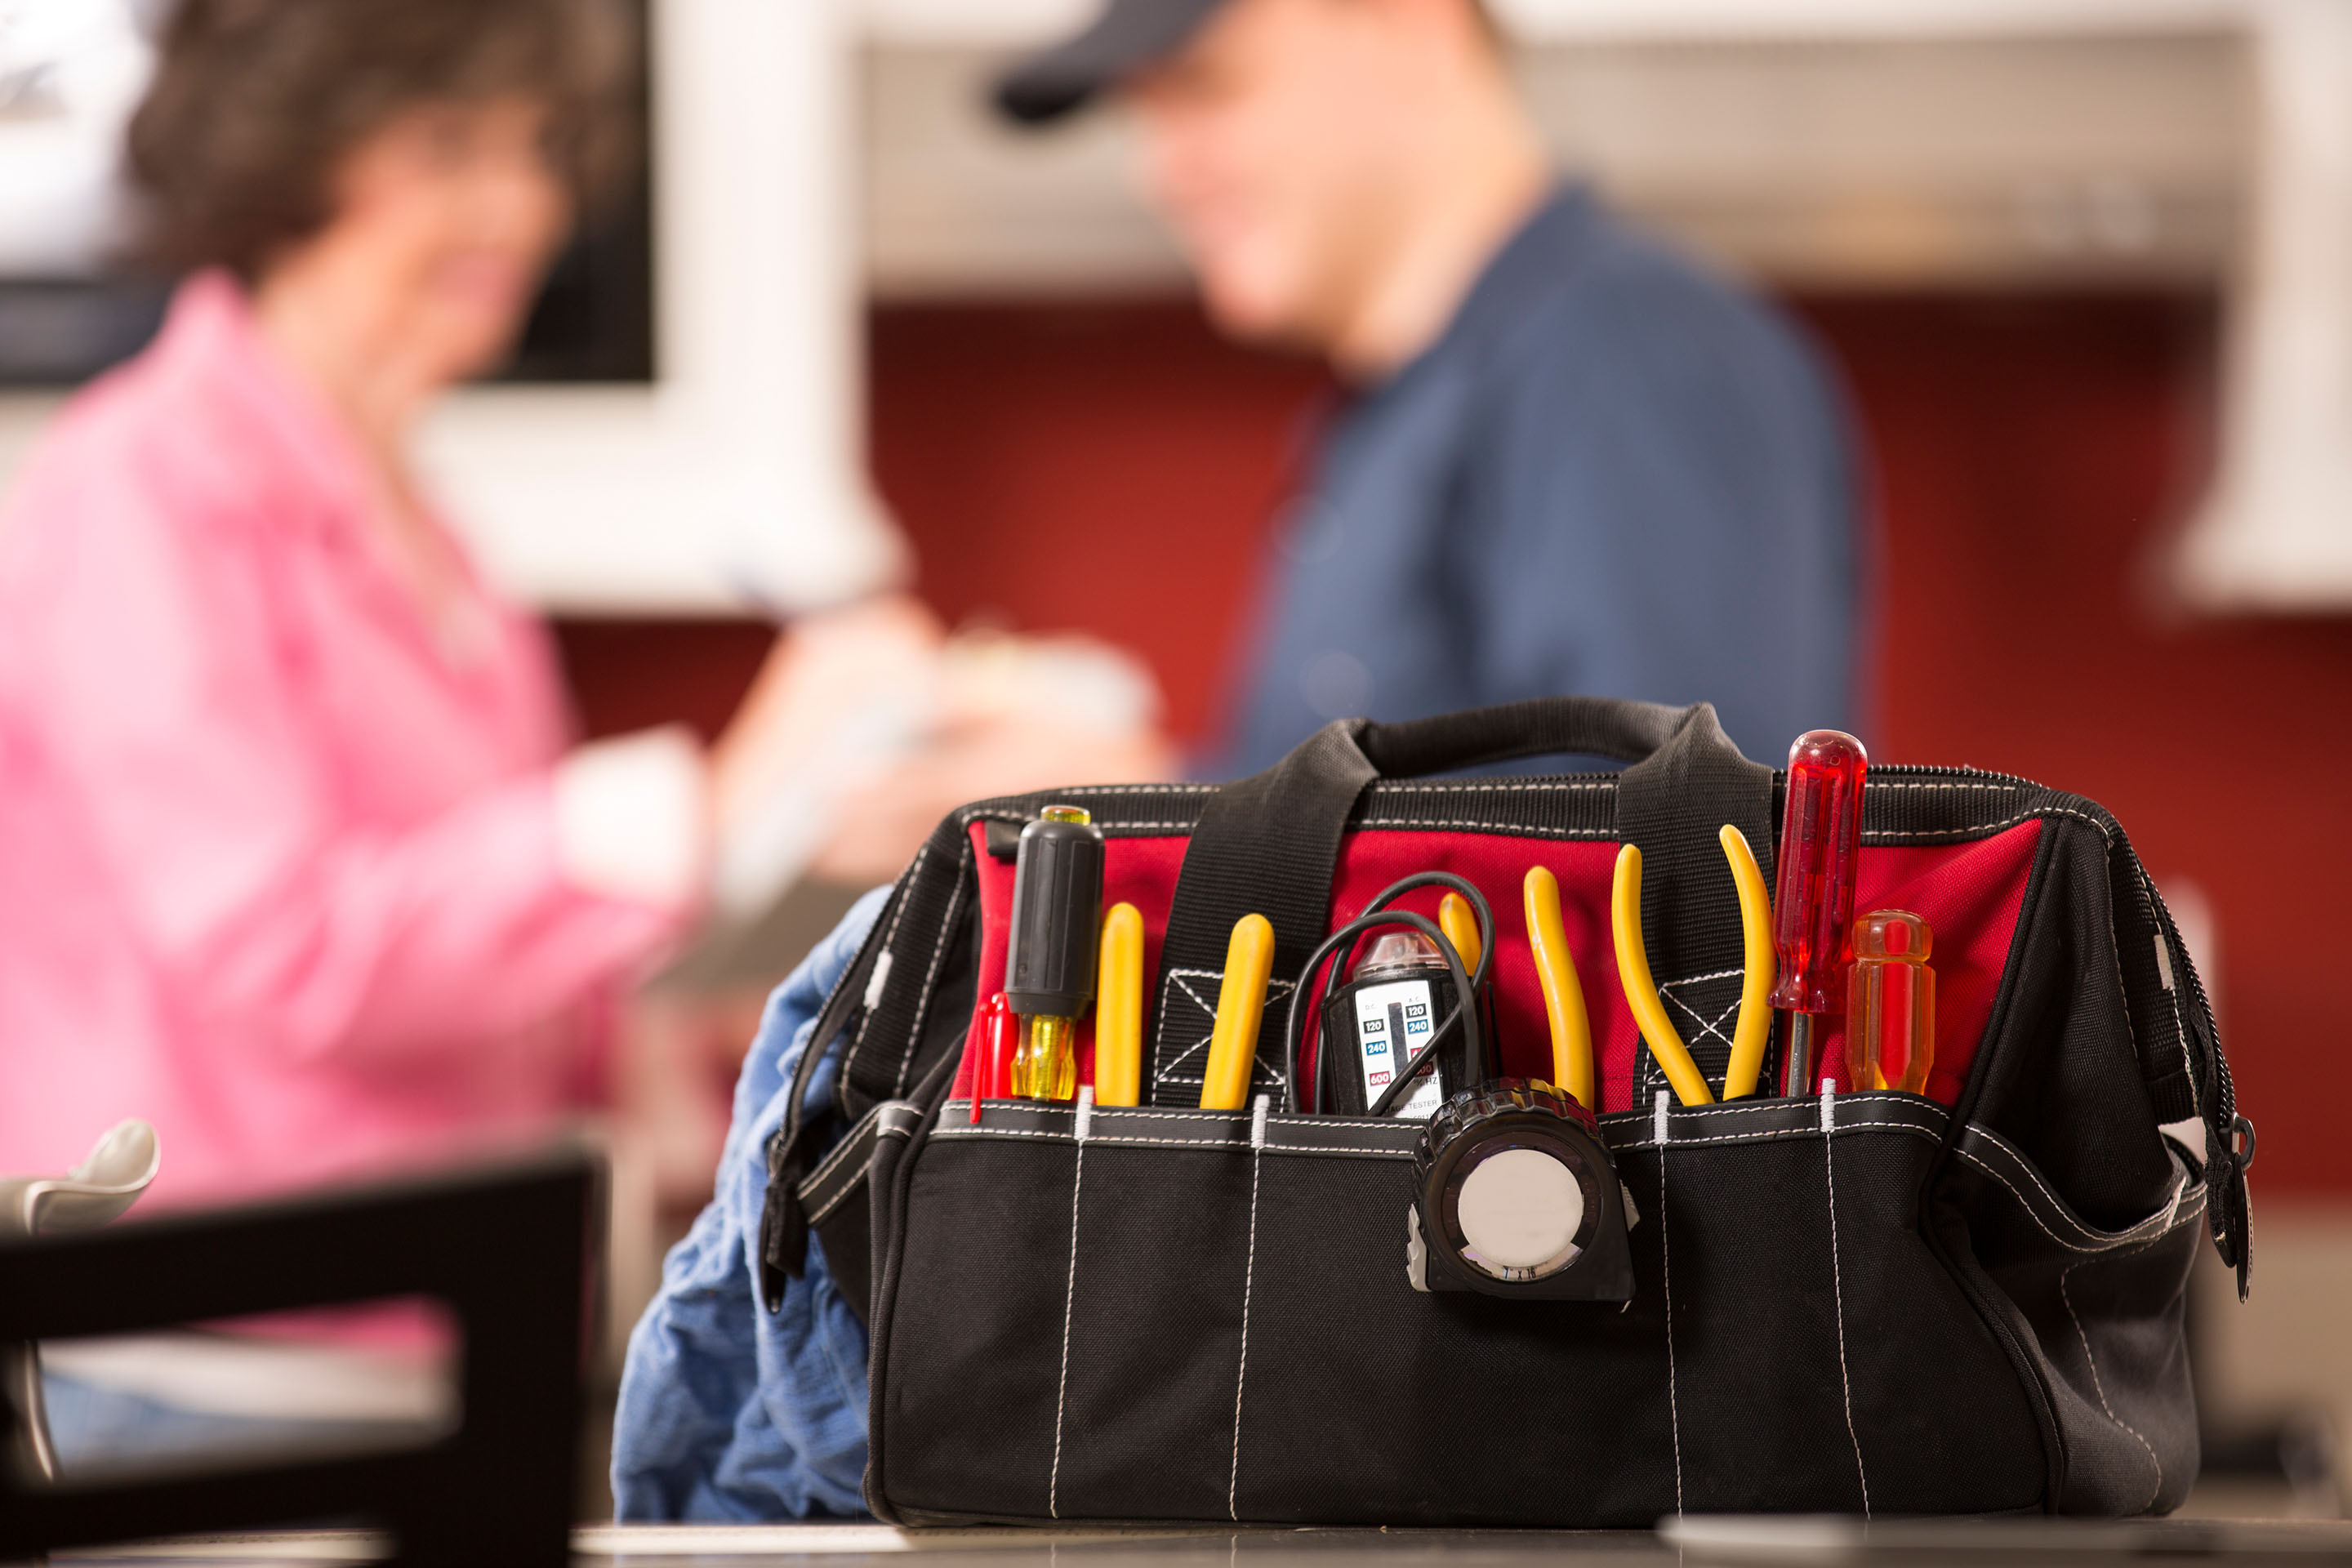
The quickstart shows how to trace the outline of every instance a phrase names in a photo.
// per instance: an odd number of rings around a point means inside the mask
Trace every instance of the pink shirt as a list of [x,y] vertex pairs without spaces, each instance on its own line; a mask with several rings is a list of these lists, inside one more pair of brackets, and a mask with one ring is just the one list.
[[235,283],[210,274],[184,284],[154,345],[73,399],[37,448],[0,519],[0,1172],[61,1170],[120,1117],[152,1120],[164,1150],[160,1191],[178,1202],[295,1184],[541,1130],[593,1092],[597,1003],[677,929],[679,910],[595,895],[568,879],[558,858],[551,772],[567,741],[560,688],[542,629],[480,588],[436,629],[369,525],[362,463],[341,426],[268,352]]

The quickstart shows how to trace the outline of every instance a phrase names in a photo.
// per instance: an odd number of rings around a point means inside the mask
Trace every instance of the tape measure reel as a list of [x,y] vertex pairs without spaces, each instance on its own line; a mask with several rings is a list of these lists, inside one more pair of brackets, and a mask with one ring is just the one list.
[[1630,1301],[1633,1289],[1622,1192],[1591,1111],[1542,1080],[1504,1077],[1454,1096],[1430,1119],[1414,1156],[1416,1202],[1408,1214],[1408,1275],[1419,1291],[1459,1290],[1524,1299]]

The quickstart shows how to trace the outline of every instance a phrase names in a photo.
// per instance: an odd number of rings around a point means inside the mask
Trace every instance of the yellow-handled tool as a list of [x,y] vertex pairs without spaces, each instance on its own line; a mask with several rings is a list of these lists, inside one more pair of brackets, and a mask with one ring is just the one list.
[[1769,995],[1775,981],[1778,961],[1770,899],[1758,861],[1745,836],[1736,826],[1726,824],[1719,829],[1719,840],[1729,863],[1740,906],[1744,942],[1744,979],[1723,1095],[1726,1101],[1754,1093],[1773,1025]]
[[1237,921],[1231,934],[1199,1104],[1202,1109],[1240,1110],[1246,1101],[1275,943],[1273,929],[1264,915],[1249,913]]
[[1527,930],[1546,1006],[1553,1059],[1553,1083],[1590,1110],[1595,1107],[1593,1060],[1589,1019],[1578,973],[1566,939],[1557,878],[1547,867],[1530,867],[1522,884]]
[[1623,844],[1614,868],[1612,904],[1612,936],[1621,983],[1642,1035],[1684,1106],[1713,1103],[1713,1097],[1701,1072],[1665,1013],[1650,968],[1642,931],[1642,855],[1637,846]]
[[1466,900],[1457,893],[1447,891],[1441,900],[1437,922],[1442,931],[1454,948],[1465,973],[1475,976],[1483,952],[1476,916]]
[[1142,1037],[1144,928],[1139,911],[1130,903],[1119,902],[1105,912],[1099,939],[1098,973],[1096,999],[1095,1098],[1097,1106],[1135,1106],[1139,1104]]

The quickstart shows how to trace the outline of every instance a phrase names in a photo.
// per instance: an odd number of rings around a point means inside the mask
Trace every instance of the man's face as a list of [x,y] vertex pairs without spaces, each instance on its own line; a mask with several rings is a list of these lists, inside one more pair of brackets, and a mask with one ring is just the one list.
[[1346,320],[1389,238],[1391,200],[1383,200],[1383,174],[1413,111],[1412,0],[1229,0],[1181,53],[1134,79],[1124,93],[1143,129],[1146,183],[1196,270],[1208,310],[1222,329],[1237,337],[1324,349]]

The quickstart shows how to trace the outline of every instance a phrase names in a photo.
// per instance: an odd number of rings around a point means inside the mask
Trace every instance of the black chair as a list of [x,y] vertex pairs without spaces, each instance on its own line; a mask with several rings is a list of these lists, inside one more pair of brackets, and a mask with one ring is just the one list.
[[118,1334],[253,1314],[423,1296],[443,1304],[462,1331],[459,1426],[402,1452],[296,1458],[249,1469],[186,1471],[124,1479],[45,1480],[30,1459],[32,1414],[9,1402],[10,1452],[0,1463],[0,1563],[79,1545],[332,1520],[383,1528],[394,1539],[396,1563],[557,1568],[569,1563],[593,1229],[601,1211],[601,1165],[592,1155],[571,1151],[525,1163],[223,1211],[181,1214],[89,1233],[0,1242],[0,1345],[78,1335]]

